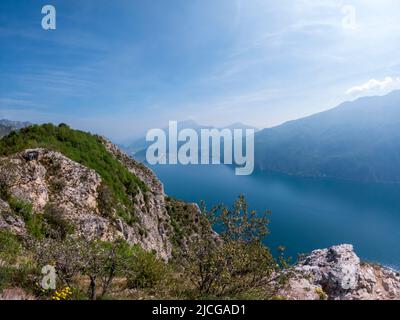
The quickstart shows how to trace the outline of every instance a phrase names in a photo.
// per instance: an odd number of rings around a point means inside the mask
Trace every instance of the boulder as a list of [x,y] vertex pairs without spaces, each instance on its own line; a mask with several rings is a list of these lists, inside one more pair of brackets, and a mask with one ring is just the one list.
[[279,294],[291,299],[299,299],[303,300],[312,299],[355,300],[381,300],[400,299],[400,274],[393,270],[375,264],[361,263],[359,258],[354,251],[352,245],[347,244],[343,244],[326,249],[316,250],[299,261],[294,267],[287,286]]

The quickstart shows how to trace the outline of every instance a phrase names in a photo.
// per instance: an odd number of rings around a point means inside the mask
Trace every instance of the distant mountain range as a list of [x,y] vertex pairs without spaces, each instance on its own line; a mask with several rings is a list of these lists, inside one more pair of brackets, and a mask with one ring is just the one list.
[[0,121],[0,138],[8,134],[12,131],[21,129],[22,128],[30,125],[32,123],[26,122],[14,121],[3,119],[1,120]]
[[299,120],[291,121],[276,127],[263,130],[255,134],[255,157],[256,169],[263,171],[267,170],[280,172],[292,175],[319,177],[329,177],[343,179],[379,182],[400,182],[400,91],[395,91],[385,96],[366,97],[350,102],[346,102],[333,109],[310,116]]
[[[314,177],[324,177],[371,182],[400,183],[400,91],[395,91],[387,95],[361,98],[351,102],[346,102],[330,110],[297,120],[287,122],[279,126],[255,132],[255,169],[259,171],[271,171],[284,173],[290,175]],[[143,137],[124,147],[126,152],[142,162],[145,158],[146,148],[150,145]],[[29,122],[23,122],[4,120],[0,120],[0,138],[13,130],[17,130],[30,124]],[[178,129],[190,128],[199,131],[204,128],[210,129],[215,127],[200,125],[193,121],[185,121],[178,124]],[[237,123],[227,127],[233,129],[247,129],[252,127]]]
[[[255,171],[270,171],[299,176],[316,177],[323,177],[370,182],[400,183],[400,91],[395,91],[385,96],[364,97],[350,102],[346,102],[330,110],[297,120],[287,122],[279,126],[255,132]],[[142,139],[124,149],[140,161],[145,160],[146,149],[148,145],[143,137]],[[203,128],[213,128],[199,125],[193,121],[179,123],[179,129],[186,128],[191,128],[197,131]],[[238,123],[228,127],[232,129],[239,128],[245,129],[251,127]]]

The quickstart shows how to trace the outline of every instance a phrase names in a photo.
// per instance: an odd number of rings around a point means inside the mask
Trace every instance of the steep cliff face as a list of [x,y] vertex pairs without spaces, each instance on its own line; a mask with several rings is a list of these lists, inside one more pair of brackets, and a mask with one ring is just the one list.
[[[168,259],[171,255],[172,245],[170,239],[173,231],[170,227],[168,214],[165,207],[165,197],[162,185],[150,171],[124,155],[107,141],[107,147],[116,157],[127,165],[130,171],[142,180],[148,187],[146,193],[138,189],[133,201],[136,222],[129,225],[112,210],[105,216],[101,213],[99,191],[103,182],[101,177],[97,172],[69,159],[61,153],[42,148],[26,150],[17,154],[0,159],[0,175],[3,193],[5,189],[10,197],[30,203],[33,207],[33,214],[44,212],[50,204],[62,212],[62,216],[73,224],[78,235],[90,239],[99,239],[111,241],[121,237],[125,239],[132,244],[138,244],[148,251],[154,250],[161,258]],[[0,200],[0,228],[8,228],[19,234],[26,232],[23,219],[12,214],[9,204],[5,200]]]
[[157,251],[162,247],[164,257],[170,257],[172,250],[171,238],[174,231],[171,226],[171,219],[167,212],[166,207],[165,195],[163,185],[149,168],[131,158],[108,140],[100,137],[100,139],[108,151],[126,168],[134,175],[144,182],[149,189],[145,192],[140,192],[136,198],[135,205],[136,211],[140,218],[141,222],[147,233],[147,244],[143,247]]
[[400,299],[400,274],[387,268],[377,265],[365,263],[361,263],[359,258],[353,250],[352,245],[340,245],[326,249],[316,250],[301,260],[294,268],[294,272],[287,286],[282,290],[280,294],[288,299],[305,300],[331,299],[336,300],[396,300]]

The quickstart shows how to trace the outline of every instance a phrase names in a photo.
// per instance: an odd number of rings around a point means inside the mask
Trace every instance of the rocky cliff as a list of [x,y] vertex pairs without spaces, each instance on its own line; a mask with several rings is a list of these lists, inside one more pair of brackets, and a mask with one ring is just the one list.
[[[164,195],[162,185],[155,179],[150,170],[142,171],[132,160],[133,171],[144,180],[154,180],[154,182],[148,185],[148,191],[144,194],[140,189],[134,198],[134,208],[137,219],[137,225],[129,225],[114,213],[110,211],[108,218],[101,214],[99,203],[100,189],[102,185],[102,179],[97,172],[71,160],[60,153],[46,149],[41,148],[26,150],[9,157],[0,158],[0,175],[3,185],[12,197],[32,204],[34,214],[43,212],[49,204],[56,206],[61,211],[64,218],[73,223],[78,235],[90,239],[114,240],[118,237],[122,237],[132,244],[139,244],[146,250],[155,250],[163,259],[168,259],[171,254],[171,244],[167,237],[168,225],[161,225],[160,221],[169,219],[164,203]],[[8,203],[2,200],[0,204],[2,213],[0,220],[0,227],[8,226],[19,233],[25,232],[22,218],[12,215]]]
[[[179,205],[179,201],[167,204],[163,186],[150,169],[128,156],[105,138],[69,128],[65,123],[58,126],[47,124],[39,126],[31,126],[12,133],[0,140],[0,228],[7,228],[18,234],[27,233],[25,223],[27,219],[10,206],[11,202],[21,201],[32,206],[32,213],[38,215],[49,211],[58,213],[61,217],[73,225],[76,235],[89,239],[114,240],[121,237],[131,244],[137,244],[147,251],[155,251],[159,257],[167,260],[171,257],[177,236],[168,211],[172,205]],[[191,219],[186,224],[186,236],[190,237],[196,230],[192,229],[199,211],[195,205],[186,204]]]
[[345,244],[321,250],[315,250],[309,255],[303,258],[294,268],[287,286],[281,290],[280,294],[287,299],[304,300],[318,300],[322,299],[343,300],[396,300],[400,299],[400,274],[394,271],[376,264],[362,263],[354,251],[352,245]]

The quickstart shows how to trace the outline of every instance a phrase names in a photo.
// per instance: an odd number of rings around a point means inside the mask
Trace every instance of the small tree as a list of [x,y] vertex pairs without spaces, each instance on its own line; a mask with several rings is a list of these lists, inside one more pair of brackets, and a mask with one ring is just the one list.
[[82,272],[83,274],[88,276],[90,281],[88,292],[89,298],[93,300],[97,299],[98,284],[100,287],[100,297],[104,297],[108,292],[115,277],[119,275],[126,275],[131,267],[133,256],[133,252],[132,247],[127,244],[124,240],[118,240],[112,243],[99,241],[93,241],[86,244],[85,250],[83,253],[82,261],[84,261]]
[[46,265],[53,265],[56,269],[59,280],[66,285],[71,286],[78,275],[83,275],[89,277],[89,285],[87,289],[88,297],[93,300],[98,299],[98,294],[102,297],[107,294],[115,277],[119,275],[126,275],[132,263],[133,253],[132,248],[123,240],[118,240],[113,243],[98,241],[87,241],[83,239],[76,239],[69,237],[64,240],[48,238],[40,241],[31,241],[36,262],[40,268]]
[[64,215],[62,209],[58,207],[53,204],[47,204],[44,210],[43,217],[46,223],[46,233],[47,237],[55,238],[60,240],[64,240],[67,236],[74,233],[74,228],[72,224],[64,218]]
[[64,240],[47,238],[39,241],[35,239],[31,239],[29,242],[29,246],[33,252],[36,263],[39,268],[49,265],[54,266],[57,272],[58,277],[61,282],[66,285],[71,286],[76,276],[83,270],[82,252],[84,247],[84,242],[73,238],[69,237]]
[[[263,285],[268,282],[272,283],[279,268],[280,264],[272,255],[263,242],[268,233],[268,219],[269,211],[259,215],[254,211],[249,211],[248,206],[243,196],[239,196],[232,209],[222,206],[213,207],[209,212],[203,204],[202,216],[207,218],[201,220],[202,236],[195,239],[189,246],[188,250],[182,253],[181,259],[184,273],[194,285],[198,295],[229,296],[239,295],[247,291]],[[211,232],[205,233],[204,230],[213,226],[219,231],[219,239]]]

